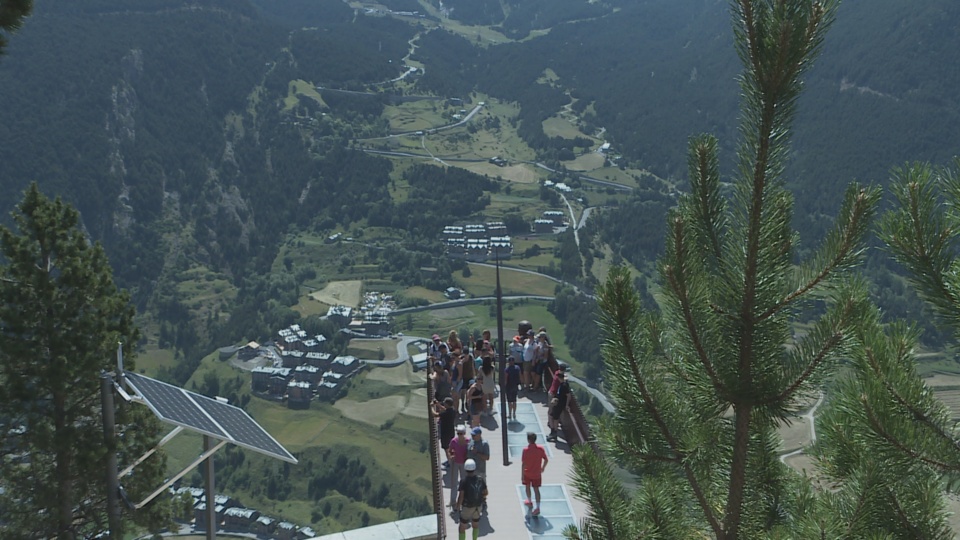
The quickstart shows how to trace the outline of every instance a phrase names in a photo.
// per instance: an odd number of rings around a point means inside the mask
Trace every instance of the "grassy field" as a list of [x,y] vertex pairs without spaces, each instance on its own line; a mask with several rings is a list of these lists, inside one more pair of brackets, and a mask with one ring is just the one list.
[[606,159],[604,155],[596,152],[590,152],[579,156],[575,159],[564,163],[568,170],[575,171],[593,173],[598,170],[602,170]]
[[397,294],[407,299],[421,299],[433,303],[446,301],[447,299],[442,292],[428,289],[418,286],[412,286],[397,291]]
[[[554,281],[539,275],[521,272],[502,267],[500,272],[501,278],[501,287],[504,295],[519,295],[552,296],[557,285]],[[462,287],[467,293],[473,296],[490,296],[494,294],[496,280],[495,275],[496,271],[493,267],[469,264],[471,276],[465,279],[460,273],[454,273],[454,279],[458,286]]]
[[584,134],[578,128],[565,118],[555,116],[546,119],[542,122],[542,126],[544,133],[547,137],[560,137],[566,139],[573,139],[577,137],[588,137]]
[[364,359],[370,359],[377,360],[379,356],[379,352],[382,350],[384,354],[384,360],[393,360],[398,358],[396,345],[398,340],[384,339],[386,340],[366,340],[354,339],[350,341],[348,349],[348,354]]
[[343,305],[355,308],[360,306],[363,282],[359,280],[351,280],[347,281],[334,281],[327,284],[322,290],[313,292],[309,294],[310,297],[322,303],[330,305]]
[[173,369],[178,362],[175,357],[172,349],[147,348],[139,352],[135,360],[136,370],[149,376],[156,376],[162,368]]
[[320,105],[326,107],[326,103],[313,85],[303,80],[294,80],[289,83],[288,94],[284,99],[284,110],[288,111],[294,108],[300,102],[300,95],[316,101]]
[[443,113],[451,109],[442,102],[427,100],[423,100],[403,104],[386,106],[382,116],[388,120],[391,132],[395,133],[429,129],[451,122],[443,117]]

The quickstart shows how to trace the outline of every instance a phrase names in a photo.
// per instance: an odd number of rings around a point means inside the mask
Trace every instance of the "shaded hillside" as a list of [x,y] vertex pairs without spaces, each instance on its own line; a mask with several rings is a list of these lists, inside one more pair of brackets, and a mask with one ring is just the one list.
[[[522,117],[533,124],[556,111],[556,101],[570,102],[565,92],[580,100],[574,105],[582,114],[586,129],[606,127],[606,137],[635,164],[663,176],[684,176],[686,139],[695,132],[710,132],[721,138],[725,171],[731,171],[739,89],[736,82],[738,70],[725,1],[681,0],[671,3],[648,1],[622,3],[615,16],[556,26],[548,34],[534,39],[466,52],[469,40],[431,35],[417,54],[436,63],[441,73],[428,74],[422,82],[428,88],[444,88],[443,79],[457,79],[503,99],[520,101],[525,110]],[[832,214],[840,189],[850,180],[884,181],[891,166],[910,160],[930,160],[941,163],[958,151],[952,136],[960,111],[954,90],[960,83],[960,69],[950,60],[960,48],[960,5],[948,0],[924,0],[908,3],[891,0],[851,0],[843,3],[824,47],[824,53],[807,79],[807,91],[801,99],[795,134],[795,153],[790,165],[806,240],[823,230],[821,217]],[[550,151],[538,124],[520,132],[533,147]],[[560,77],[554,85],[537,84],[535,79],[549,68]]]
[[[281,232],[332,205],[355,214],[333,218],[358,219],[365,207],[353,205],[352,188],[367,190],[368,183],[384,185],[389,164],[370,165],[378,160],[361,156],[345,159],[339,153],[344,143],[331,127],[322,141],[306,141],[278,110],[292,79],[314,80],[339,87],[377,82],[397,76],[413,30],[409,25],[385,18],[354,18],[354,12],[338,0],[312,3],[319,26],[293,32],[283,24],[285,3],[276,1],[267,15],[245,2],[155,0],[138,4],[137,11],[118,1],[42,2],[0,65],[0,83],[6,104],[0,111],[0,188],[14,194],[35,179],[46,192],[58,193],[78,206],[90,235],[106,243],[121,282],[138,290],[141,305],[150,297],[148,285],[181,257],[236,275],[270,265]],[[174,230],[192,236],[164,245],[164,234]],[[5,216],[17,197],[0,201],[0,212]],[[362,181],[351,179],[356,170]]]

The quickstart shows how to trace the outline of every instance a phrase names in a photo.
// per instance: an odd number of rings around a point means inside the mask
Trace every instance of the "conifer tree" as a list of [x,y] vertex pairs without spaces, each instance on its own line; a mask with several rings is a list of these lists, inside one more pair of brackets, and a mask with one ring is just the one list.
[[[669,215],[666,252],[659,263],[662,313],[645,312],[626,269],[614,270],[598,293],[607,379],[618,413],[597,427],[597,454],[588,444],[576,448],[574,483],[591,510],[576,538],[603,539],[912,538],[949,538],[942,499],[942,475],[960,465],[960,455],[944,408],[926,390],[913,368],[916,333],[903,325],[881,326],[878,310],[868,301],[866,285],[854,274],[879,197],[879,189],[849,185],[832,230],[807,260],[797,262],[796,233],[790,228],[792,197],[785,188],[784,169],[793,114],[804,74],[816,56],[838,3],[831,0],[736,0],[731,3],[736,47],[744,67],[740,80],[743,98],[737,166],[729,199],[722,194],[716,139],[707,135],[691,138],[689,150],[690,191]],[[780,461],[781,438],[777,429],[825,397],[816,420],[816,443],[809,450],[817,466],[812,478],[800,475]],[[614,474],[611,461],[636,473],[640,484],[631,497]],[[804,323],[805,330],[794,335],[795,323]],[[843,359],[850,368],[841,372],[836,368]]]
[[4,54],[7,43],[7,34],[20,28],[24,18],[30,15],[32,8],[32,0],[2,0],[0,3],[0,55]]
[[[0,470],[0,538],[88,538],[107,530],[105,466],[108,449],[104,441],[100,394],[100,371],[113,369],[118,342],[122,343],[127,357],[132,358],[138,336],[128,295],[115,287],[105,253],[99,244],[91,245],[79,228],[79,213],[59,199],[49,200],[32,184],[14,215],[17,232],[0,226],[0,442],[3,452]],[[119,464],[130,463],[156,442],[160,425],[145,406],[121,404],[116,413]],[[162,484],[164,459],[153,457],[140,466],[133,476],[121,480],[133,499]],[[152,528],[162,522],[167,508],[162,503],[133,515],[133,520]]]

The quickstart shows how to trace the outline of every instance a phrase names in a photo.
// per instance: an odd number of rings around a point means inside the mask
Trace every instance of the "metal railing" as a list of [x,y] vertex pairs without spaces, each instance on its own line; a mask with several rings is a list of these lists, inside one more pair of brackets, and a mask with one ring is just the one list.
[[432,377],[427,376],[427,397],[429,440],[429,446],[431,465],[431,474],[433,493],[433,505],[437,520],[437,538],[441,540],[446,539],[446,522],[442,475],[440,466],[439,433],[437,418],[434,413],[432,404],[435,397],[435,390]]

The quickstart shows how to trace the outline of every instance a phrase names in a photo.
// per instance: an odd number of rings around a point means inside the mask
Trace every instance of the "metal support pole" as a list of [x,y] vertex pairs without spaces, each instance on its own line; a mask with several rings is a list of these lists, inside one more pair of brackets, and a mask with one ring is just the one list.
[[[206,538],[209,540],[215,540],[217,527],[215,501],[214,458],[214,454],[211,452],[205,461],[205,484],[206,506],[207,528]],[[208,452],[214,448],[214,441],[211,437],[204,435],[203,440],[204,451]]]
[[109,534],[111,540],[122,540],[122,527],[121,512],[119,504],[119,485],[115,429],[115,416],[113,390],[114,382],[110,373],[101,372],[101,395],[104,441],[107,454],[105,467],[106,483],[107,507]]
[[504,336],[503,319],[502,292],[500,280],[500,264],[498,250],[495,251],[496,257],[496,291],[497,313],[497,321],[499,348],[498,354],[499,358],[499,366],[501,386],[500,400],[501,404],[501,423],[502,445],[503,463],[505,467],[510,464],[507,432],[507,417],[506,388],[506,356]]

